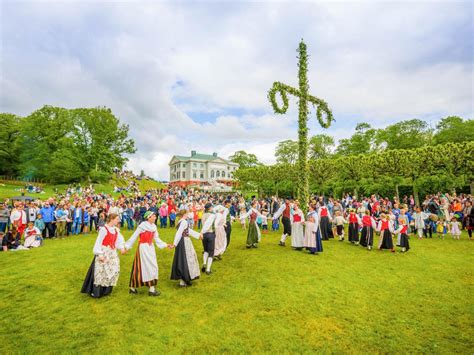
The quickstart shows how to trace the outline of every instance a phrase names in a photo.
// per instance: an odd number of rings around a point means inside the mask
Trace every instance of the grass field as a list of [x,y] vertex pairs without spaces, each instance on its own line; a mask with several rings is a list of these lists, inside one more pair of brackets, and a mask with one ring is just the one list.
[[[134,251],[120,258],[122,271],[118,285],[110,297],[97,300],[79,292],[91,260],[95,235],[78,236],[63,240],[47,240],[41,249],[0,254],[0,311],[1,353],[22,352],[155,352],[305,352],[406,353],[410,352],[441,353],[471,353],[474,345],[472,336],[474,313],[472,299],[474,243],[464,234],[461,241],[445,240],[411,240],[412,249],[407,254],[372,251],[333,240],[324,242],[324,253],[314,256],[277,246],[277,233],[265,234],[259,249],[246,250],[244,233],[235,223],[231,244],[222,261],[215,262],[212,276],[202,275],[191,288],[181,289],[169,279],[173,250],[157,250],[161,277],[157,288],[162,291],[161,297],[149,297],[143,288],[139,295],[129,295],[127,287]],[[175,230],[160,231],[163,240],[171,242]],[[199,242],[194,241],[200,260],[202,248]]]

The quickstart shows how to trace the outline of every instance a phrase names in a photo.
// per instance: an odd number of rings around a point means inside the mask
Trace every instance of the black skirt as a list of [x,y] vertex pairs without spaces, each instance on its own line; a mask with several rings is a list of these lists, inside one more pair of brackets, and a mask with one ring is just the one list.
[[372,246],[373,244],[373,228],[368,226],[364,226],[361,233],[360,244],[361,246],[365,247]]
[[322,216],[320,222],[321,239],[323,240],[327,240],[331,237],[332,238],[333,237],[331,227],[328,216]]
[[184,237],[182,237],[180,241],[176,247],[173,260],[171,274],[171,280],[182,280],[189,284],[191,281],[186,255]]
[[380,249],[393,249],[393,243],[392,236],[390,230],[386,229],[383,231],[382,238],[382,243],[380,247]]
[[100,298],[107,295],[111,294],[114,286],[109,286],[107,287],[94,285],[94,281],[95,263],[96,255],[94,257],[91,264],[81,289],[81,293],[85,293],[95,298]]
[[406,249],[407,252],[409,249],[409,242],[407,234],[403,233],[402,233],[400,237],[400,245],[401,247]]
[[358,227],[358,223],[350,223],[349,225],[348,234],[348,238],[350,242],[358,242],[359,240],[359,234]]

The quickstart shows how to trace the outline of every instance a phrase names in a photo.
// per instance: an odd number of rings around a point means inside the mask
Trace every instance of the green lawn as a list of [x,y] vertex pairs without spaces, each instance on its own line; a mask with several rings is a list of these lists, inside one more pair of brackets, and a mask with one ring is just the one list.
[[[461,241],[445,240],[411,240],[412,249],[407,254],[372,251],[333,240],[324,243],[324,254],[313,256],[277,246],[277,233],[265,234],[259,249],[246,250],[244,232],[235,224],[230,247],[223,260],[214,263],[214,273],[210,276],[204,275],[189,288],[180,289],[175,282],[169,280],[173,251],[157,250],[161,277],[158,287],[162,292],[161,297],[149,297],[143,288],[139,295],[129,295],[127,287],[134,251],[121,258],[122,273],[118,285],[110,297],[97,300],[79,292],[91,260],[95,235],[82,236],[61,240],[47,240],[41,249],[0,254],[0,305],[1,353],[22,352],[30,353],[47,352],[195,352],[199,353],[222,352],[380,352],[471,353],[474,346],[472,335],[474,314],[472,299],[474,243],[464,234]],[[160,233],[164,240],[171,241],[175,230],[168,229]],[[202,246],[194,241],[201,262]]]

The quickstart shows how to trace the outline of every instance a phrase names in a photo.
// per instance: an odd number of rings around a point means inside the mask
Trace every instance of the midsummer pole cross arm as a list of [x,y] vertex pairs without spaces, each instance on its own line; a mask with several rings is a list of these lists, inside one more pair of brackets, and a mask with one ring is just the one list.
[[[309,200],[308,167],[307,169],[308,133],[307,123],[309,107],[307,106],[310,102],[316,109],[316,115],[320,125],[324,128],[328,128],[333,120],[332,112],[325,101],[309,94],[309,86],[307,78],[307,57],[306,44],[301,40],[298,50],[299,54],[298,70],[299,82],[299,88],[297,89],[280,82],[274,82],[272,87],[268,93],[268,97],[273,109],[276,114],[286,114],[289,105],[288,94],[291,94],[299,99],[299,113],[298,122],[299,126],[298,133],[298,144],[299,148],[298,163],[299,172],[298,177],[298,197],[302,203],[301,207],[306,211],[307,204]],[[279,93],[283,103],[283,107],[279,107],[275,97]],[[325,116],[325,121],[323,118],[323,112]]]

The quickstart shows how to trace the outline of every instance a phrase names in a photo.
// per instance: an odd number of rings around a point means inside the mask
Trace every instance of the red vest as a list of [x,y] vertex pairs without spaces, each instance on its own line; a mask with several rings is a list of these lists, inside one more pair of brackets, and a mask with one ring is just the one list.
[[149,231],[145,231],[145,232],[140,233],[139,238],[140,236],[140,240],[139,243],[142,244],[152,244],[153,239],[154,235],[154,232]]
[[328,212],[326,207],[321,207],[320,212],[320,216],[323,217],[328,216]]
[[364,215],[362,218],[362,222],[363,226],[370,227],[372,226],[372,218],[368,215]]
[[249,217],[250,217],[250,222],[255,222],[257,218],[257,212],[256,214],[253,210],[252,212]]
[[102,245],[102,246],[106,246],[112,248],[110,249],[115,249],[116,242],[118,234],[117,230],[115,233],[111,233],[107,227],[103,227],[106,229],[107,233],[103,240]]
[[383,231],[389,229],[389,221],[384,221],[386,220],[382,221],[381,227],[381,231]]
[[293,221],[296,222],[301,222],[301,216],[299,214],[295,214],[293,217]]
[[403,225],[403,226],[400,232],[402,234],[406,234],[407,232],[408,227],[407,225]]
[[283,212],[283,217],[290,218],[290,205],[288,204],[286,204],[286,207],[284,211]]
[[349,223],[358,223],[358,220],[356,214],[352,213],[350,213],[349,216]]

